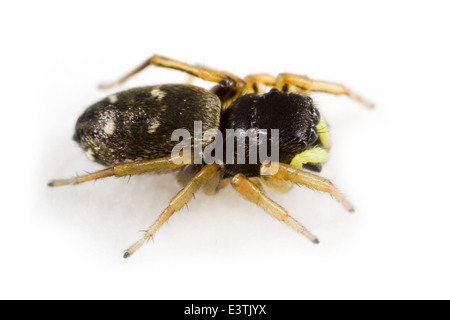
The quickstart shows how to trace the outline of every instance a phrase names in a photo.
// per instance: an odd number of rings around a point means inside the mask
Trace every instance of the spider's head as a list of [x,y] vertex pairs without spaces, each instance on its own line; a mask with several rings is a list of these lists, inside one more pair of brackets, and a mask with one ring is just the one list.
[[[326,150],[329,146],[329,141],[327,131],[319,112],[315,106],[312,99],[308,96],[292,93],[283,92],[273,88],[270,92],[263,94],[247,94],[240,97],[232,103],[223,115],[222,120],[223,128],[236,130],[240,129],[247,133],[250,129],[256,129],[259,133],[262,129],[266,132],[269,142],[267,148],[270,154],[274,146],[278,149],[278,162],[292,164],[293,159],[299,160],[298,156],[312,149],[319,149],[320,163],[324,162],[321,154],[326,154]],[[320,166],[313,167],[308,158],[301,157],[302,165],[307,164],[308,168],[319,172]],[[317,157],[316,151],[313,155],[314,161]],[[268,157],[273,160],[272,153]],[[276,137],[273,130],[277,131]],[[265,159],[260,159],[261,164]]]

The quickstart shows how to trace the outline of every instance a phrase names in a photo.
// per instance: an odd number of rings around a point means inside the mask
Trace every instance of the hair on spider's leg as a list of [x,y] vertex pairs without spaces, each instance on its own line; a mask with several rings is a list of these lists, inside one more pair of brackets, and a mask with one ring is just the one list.
[[312,242],[318,245],[319,241],[318,238],[311,233],[303,226],[288,214],[286,210],[266,196],[261,189],[242,174],[237,174],[231,179],[231,184],[238,194],[244,198],[256,204],[278,220],[285,223],[296,231],[302,234]]
[[307,91],[317,91],[335,94],[338,95],[346,95],[352,99],[361,103],[369,108],[373,108],[375,106],[373,104],[356,93],[348,88],[340,84],[331,82],[315,80],[309,78],[305,76],[287,73],[280,73],[276,79],[276,86],[280,91],[287,84],[292,85]]
[[156,55],[155,55],[145,61],[137,67],[118,80],[108,83],[104,83],[100,85],[100,88],[106,89],[107,88],[111,88],[121,84],[133,76],[149,66],[153,65],[155,66],[173,69],[185,72],[191,75],[207,81],[215,82],[227,86],[235,86],[244,89],[244,82],[236,76],[226,72],[219,71],[198,65],[191,65],[171,59]]
[[156,55],[155,55],[150,58],[118,80],[108,83],[101,84],[99,87],[105,89],[114,87],[121,84],[150,65],[161,67],[178,70],[186,73],[192,76],[197,77],[203,80],[217,83],[221,87],[230,89],[231,94],[222,102],[223,111],[236,99],[245,91],[245,83],[242,79],[231,73],[227,72],[219,71],[199,65],[191,65],[171,59]]
[[95,180],[107,177],[114,176],[114,169],[113,167],[98,171],[85,175],[81,176],[77,176],[73,178],[67,179],[54,180],[49,182],[47,185],[51,187],[60,186],[71,184],[77,184],[88,181]]
[[179,154],[179,155],[163,158],[145,161],[128,163],[113,166],[105,169],[81,176],[73,177],[75,178],[55,180],[48,183],[48,186],[54,187],[55,186],[61,186],[71,184],[78,184],[80,183],[112,176],[120,177],[147,172],[157,172],[161,170],[180,168],[193,160]]
[[128,258],[140,248],[148,239],[152,237],[155,233],[173,214],[181,209],[193,196],[195,192],[215,176],[216,172],[222,168],[218,165],[214,164],[210,164],[202,168],[189,182],[170,202],[168,206],[161,214],[145,233],[144,236],[131,246],[124,254],[124,258]]
[[263,163],[261,167],[261,174],[272,176],[279,179],[292,181],[292,182],[308,187],[308,188],[329,193],[332,196],[339,202],[343,205],[346,210],[350,212],[354,212],[354,208],[352,204],[347,200],[340,190],[336,187],[328,180],[317,175],[297,169],[289,165],[281,163],[278,163],[277,170],[276,172],[271,172],[271,168],[270,163]]

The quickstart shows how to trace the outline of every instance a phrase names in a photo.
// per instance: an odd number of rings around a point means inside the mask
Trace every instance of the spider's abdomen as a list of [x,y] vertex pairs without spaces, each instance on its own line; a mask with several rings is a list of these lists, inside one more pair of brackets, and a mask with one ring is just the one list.
[[76,124],[74,140],[78,141],[90,159],[105,165],[111,165],[129,162],[153,159],[169,156],[173,148],[180,141],[171,141],[172,132],[176,129],[187,129],[193,137],[194,121],[202,121],[203,130],[218,128],[220,122],[221,104],[217,96],[202,88],[189,85],[160,85],[132,89],[114,94],[90,106],[79,118]]

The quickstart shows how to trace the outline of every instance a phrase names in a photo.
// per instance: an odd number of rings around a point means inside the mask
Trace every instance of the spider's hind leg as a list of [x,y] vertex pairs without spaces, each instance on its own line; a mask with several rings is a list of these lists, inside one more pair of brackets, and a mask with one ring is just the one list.
[[181,154],[179,155],[144,161],[134,162],[115,165],[102,170],[91,173],[85,175],[67,179],[54,180],[48,183],[48,186],[54,187],[55,186],[60,186],[72,184],[77,184],[112,176],[119,177],[143,173],[153,173],[163,171],[176,169],[184,166],[192,161],[192,159],[185,157]]

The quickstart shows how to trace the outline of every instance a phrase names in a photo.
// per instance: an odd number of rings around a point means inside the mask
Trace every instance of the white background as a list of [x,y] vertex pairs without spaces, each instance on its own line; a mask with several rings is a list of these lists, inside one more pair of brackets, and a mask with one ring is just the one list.
[[[450,298],[450,237],[448,129],[449,109],[449,84],[448,9],[444,1],[257,1],[126,1],[80,1],[71,5],[60,1],[21,1],[0,4],[1,60],[1,172],[2,178],[0,236],[0,298],[212,299],[385,299]],[[377,104],[373,111],[347,98],[317,93],[312,94],[330,125],[333,142],[330,159],[322,174],[342,189],[358,210],[350,215],[328,195],[299,187],[285,195],[270,195],[322,240],[320,246],[314,245],[254,205],[243,200],[229,187],[213,198],[201,193],[159,230],[155,237],[129,260],[122,259],[123,251],[153,222],[179,188],[171,175],[108,179],[76,186],[47,188],[47,181],[102,168],[89,161],[72,139],[75,120],[87,106],[113,92],[96,89],[100,82],[116,79],[155,53],[193,64],[202,64],[239,74],[291,72],[345,84]],[[185,75],[175,71],[150,68],[116,90],[143,85],[186,81]],[[203,87],[211,84],[198,81]]]

